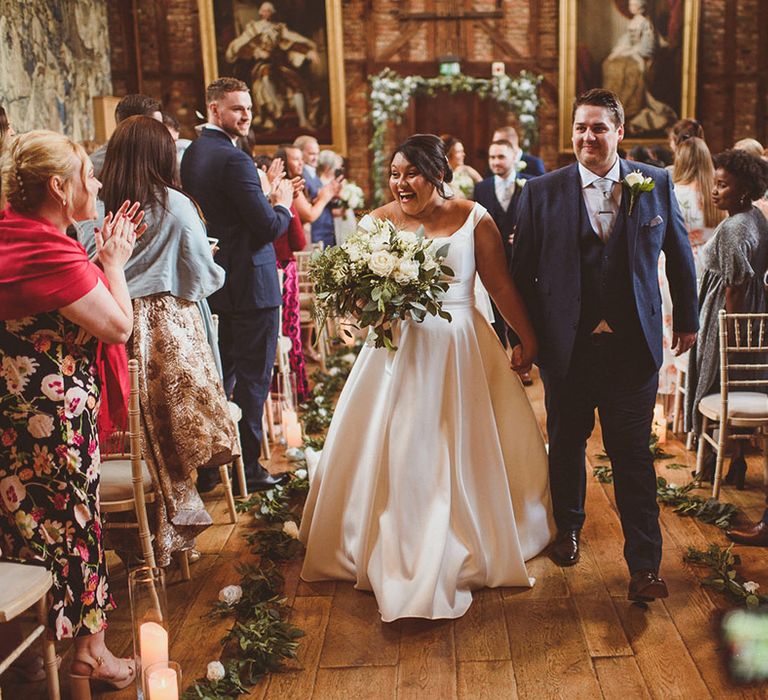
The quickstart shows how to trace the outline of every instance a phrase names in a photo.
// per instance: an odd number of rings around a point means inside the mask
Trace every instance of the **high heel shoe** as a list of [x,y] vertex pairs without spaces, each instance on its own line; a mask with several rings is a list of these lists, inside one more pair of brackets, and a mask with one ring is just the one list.
[[731,485],[735,485],[738,490],[744,490],[745,486],[745,480],[747,468],[745,457],[741,456],[732,459],[729,467],[729,471],[723,481],[726,484]]
[[118,659],[119,662],[125,662],[128,671],[119,676],[108,676],[100,673],[100,668],[104,665],[103,657],[75,656],[73,663],[79,662],[90,667],[91,671],[90,675],[70,673],[70,695],[72,700],[92,700],[91,687],[92,682],[104,685],[113,690],[119,690],[125,688],[135,680],[135,662],[131,659]]

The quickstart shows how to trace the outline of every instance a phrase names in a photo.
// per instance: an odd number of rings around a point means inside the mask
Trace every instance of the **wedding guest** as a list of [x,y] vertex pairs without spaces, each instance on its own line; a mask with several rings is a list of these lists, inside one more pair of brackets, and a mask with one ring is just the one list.
[[[220,248],[214,259],[227,272],[224,287],[212,295],[209,301],[212,310],[219,315],[219,344],[224,372],[225,394],[233,397],[244,413],[239,425],[248,490],[268,490],[281,481],[259,463],[264,403],[270,388],[277,344],[281,298],[273,241],[287,229],[292,215],[290,211],[294,188],[291,182],[281,178],[273,182],[269,201],[265,196],[252,158],[236,147],[235,141],[250,131],[252,102],[248,85],[234,78],[220,78],[209,85],[206,91],[208,120],[199,137],[186,151],[180,168],[183,187],[200,205],[212,236],[219,239]],[[201,483],[199,476],[198,488],[213,488],[215,477]]]
[[755,157],[762,158],[764,153],[764,148],[760,142],[753,138],[745,138],[736,142],[733,147],[734,149],[743,151],[755,156]]
[[476,183],[480,182],[483,178],[475,169],[465,163],[466,153],[462,141],[449,134],[442,134],[441,138],[449,165],[453,172],[453,179],[451,185],[451,190],[454,195],[463,199],[472,199]]
[[[517,151],[509,141],[503,140],[490,143],[488,155],[488,164],[493,175],[478,182],[474,189],[474,199],[488,210],[500,233],[508,267],[511,263],[512,241],[518,201],[524,185],[524,175],[518,175],[515,167],[517,160]],[[506,323],[494,305],[493,310],[494,319],[493,326],[503,346],[507,347],[508,343]],[[529,385],[531,380],[530,375],[522,378],[524,384]]]
[[[701,334],[689,357],[689,367],[686,379],[686,430],[694,429],[699,433],[701,424],[698,405],[703,397],[719,391],[720,377],[718,313],[723,309],[729,313],[747,312],[762,313],[768,308],[763,282],[768,266],[768,221],[752,204],[768,187],[768,163],[743,151],[733,149],[723,152],[715,158],[715,172],[712,198],[716,207],[729,215],[717,227],[710,241],[703,249],[703,272],[699,294]],[[746,466],[741,441],[734,441],[732,461],[724,483],[734,483],[743,489]],[[712,478],[714,460],[710,458],[703,473],[698,476],[703,480]]]
[[[117,124],[131,116],[145,116],[150,117],[162,123],[163,119],[160,102],[153,98],[142,94],[128,94],[121,99],[115,109],[115,122]],[[95,176],[100,178],[108,145],[108,141],[90,155],[94,168]]]
[[669,140],[669,146],[673,154],[675,154],[678,144],[690,138],[695,137],[704,140],[704,130],[702,125],[697,120],[689,118],[685,118],[677,121],[668,132]]
[[[135,680],[134,660],[116,658],[105,645],[106,613],[115,607],[108,583],[99,507],[100,433],[124,425],[127,415],[128,376],[124,343],[131,333],[133,317],[123,268],[142,229],[136,205],[129,210],[127,202],[108,215],[97,237],[98,266],[91,262],[80,244],[66,236],[66,228],[77,219],[94,218],[99,181],[94,177],[92,165],[82,148],[64,136],[50,131],[32,131],[15,138],[3,157],[2,181],[9,205],[0,215],[0,349],[3,387],[0,399],[0,525],[2,557],[45,565],[53,575],[48,625],[55,639],[74,638],[72,698],[89,697],[88,680],[101,680],[115,688],[124,688]],[[0,636],[5,643],[19,634],[14,622]]]
[[[317,170],[319,155],[319,147],[315,138],[301,135],[292,146],[285,146],[284,149],[289,156],[290,163],[286,161],[286,166],[289,177],[302,176],[306,188],[293,200],[303,224],[312,224],[310,229],[312,242],[322,242],[325,246],[334,244],[333,228],[333,214],[329,204],[339,193],[341,184],[333,181],[325,183],[319,178]],[[296,156],[296,150],[301,156],[301,170],[297,171],[299,163]]]
[[650,147],[650,151],[655,159],[662,163],[662,167],[667,167],[673,164],[674,160],[674,155],[668,147],[662,144],[657,144]]
[[[697,279],[701,277],[703,271],[702,252],[704,244],[711,238],[715,227],[723,218],[722,213],[715,206],[711,197],[714,180],[714,169],[710,152],[703,140],[697,137],[691,137],[678,144],[672,175],[675,197],[682,213],[693,255]],[[672,299],[665,271],[666,259],[661,255],[659,262],[659,281],[662,301],[663,339],[663,362],[660,370],[658,393],[665,397],[665,401],[670,404],[677,388],[678,374],[672,349],[673,335],[673,314]]]
[[177,152],[177,158],[179,165],[187,147],[191,144],[191,139],[180,138],[180,124],[177,118],[173,115],[166,112],[162,112],[162,121],[164,125],[168,130],[174,141]]
[[656,158],[650,148],[641,145],[637,145],[631,148],[627,156],[628,160],[636,161],[657,167],[665,167],[663,163]]
[[[231,463],[238,452],[235,427],[231,419],[212,348],[217,344],[207,297],[224,285],[224,270],[214,262],[208,242],[206,229],[195,203],[179,189],[175,144],[165,127],[149,117],[137,116],[122,120],[111,137],[104,166],[102,198],[107,211],[123,196],[141,202],[147,227],[124,270],[133,307],[134,328],[128,351],[140,364],[140,395],[144,456],[155,486],[163,496],[154,500],[154,547],[158,566],[169,566],[173,552],[193,550],[196,535],[213,523],[194,485],[195,472]],[[213,470],[214,479],[218,482],[218,470]]]
[[[286,232],[278,237],[273,243],[276,255],[278,268],[283,269],[282,308],[282,327],[283,335],[291,339],[292,343],[290,354],[291,373],[295,381],[297,399],[302,402],[309,396],[309,392],[303,348],[300,320],[300,300],[296,262],[293,253],[304,249],[306,245],[305,233],[293,201],[291,208],[293,217]],[[301,172],[301,153],[297,148],[284,147],[274,155],[288,165],[288,172]]]
[[[491,141],[506,140],[510,142],[519,154],[520,165],[517,167],[518,171],[524,171],[528,177],[533,177],[544,174],[546,170],[543,160],[536,156],[523,152],[519,144],[519,137],[515,128],[511,126],[505,126],[496,128]],[[521,163],[525,163],[524,167]]]

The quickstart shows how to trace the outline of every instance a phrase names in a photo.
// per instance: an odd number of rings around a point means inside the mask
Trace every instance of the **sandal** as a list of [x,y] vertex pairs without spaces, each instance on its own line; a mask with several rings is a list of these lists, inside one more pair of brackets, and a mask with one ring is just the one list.
[[125,688],[135,680],[136,672],[134,659],[117,659],[124,672],[118,676],[108,676],[100,673],[100,669],[104,663],[103,657],[74,656],[73,663],[81,663],[90,667],[91,671],[90,675],[70,673],[70,693],[72,700],[92,700],[91,689],[91,682],[94,681],[116,691]]

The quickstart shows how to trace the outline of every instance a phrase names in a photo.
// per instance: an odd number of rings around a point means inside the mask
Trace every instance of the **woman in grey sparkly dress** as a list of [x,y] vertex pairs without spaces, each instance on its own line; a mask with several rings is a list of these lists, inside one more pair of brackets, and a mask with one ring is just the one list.
[[[697,409],[699,401],[707,395],[719,392],[719,360],[718,313],[722,308],[728,312],[765,312],[768,307],[763,281],[768,265],[768,220],[751,202],[768,188],[768,163],[743,151],[729,150],[715,157],[716,174],[712,197],[717,208],[728,212],[728,217],[719,224],[703,251],[703,274],[699,291],[700,329],[697,342],[690,352],[686,402],[686,429],[700,429],[701,417]],[[746,467],[740,442],[734,445],[731,467],[724,483],[736,483],[742,486]],[[706,467],[702,478],[712,478]]]

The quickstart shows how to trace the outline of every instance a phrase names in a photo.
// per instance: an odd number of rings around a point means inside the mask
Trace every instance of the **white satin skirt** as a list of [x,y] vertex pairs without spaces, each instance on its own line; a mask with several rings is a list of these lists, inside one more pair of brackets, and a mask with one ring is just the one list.
[[454,320],[429,317],[421,324],[404,322],[397,352],[364,347],[340,396],[321,458],[313,474],[299,534],[307,549],[301,577],[308,581],[332,579],[353,581],[356,588],[374,592],[383,622],[410,617],[433,619],[461,617],[470,606],[473,588],[534,585],[524,563],[548,545],[554,533],[548,485],[547,455],[538,425],[526,395],[491,326],[473,305],[446,305]]

